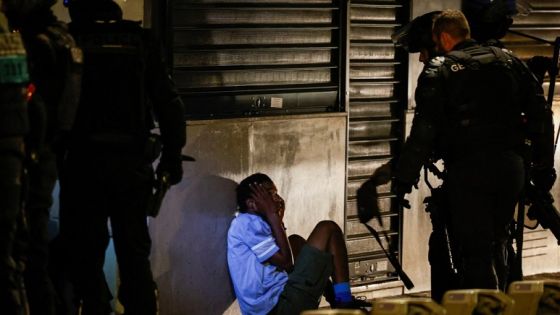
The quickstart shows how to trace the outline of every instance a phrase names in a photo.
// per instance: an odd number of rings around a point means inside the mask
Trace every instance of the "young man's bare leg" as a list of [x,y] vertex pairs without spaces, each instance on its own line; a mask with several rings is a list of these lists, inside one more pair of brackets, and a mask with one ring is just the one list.
[[[303,247],[307,242],[304,238],[296,234],[292,234],[288,238],[292,252],[293,258],[294,263],[297,258]],[[332,280],[327,280],[327,282],[323,294],[328,303],[332,305],[335,300],[335,295]]]
[[307,244],[316,248],[322,251],[329,252],[333,257],[333,273],[332,277],[334,284],[334,288],[335,302],[342,304],[349,303],[353,301],[350,289],[347,251],[343,233],[339,226],[335,223],[331,221],[321,221],[316,226],[307,240]]
[[295,234],[293,234],[288,237],[288,239],[292,253],[294,263],[300,252],[303,247],[307,242],[302,236]]
[[320,250],[331,253],[333,256],[333,266],[334,264],[333,280],[335,283],[348,282],[349,280],[348,259],[346,246],[343,233],[339,226],[334,221],[321,221],[316,226],[307,240],[307,244],[308,244]]

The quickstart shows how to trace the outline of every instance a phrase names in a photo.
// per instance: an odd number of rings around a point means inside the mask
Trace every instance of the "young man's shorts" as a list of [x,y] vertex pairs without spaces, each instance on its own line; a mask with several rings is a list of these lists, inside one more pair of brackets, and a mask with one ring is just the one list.
[[322,295],[325,289],[326,284],[333,271],[333,258],[332,254],[320,250],[312,246],[306,244],[303,247],[296,260],[294,267],[294,271],[290,273],[288,280],[276,306],[269,314],[284,315],[290,315],[299,314],[302,310],[317,309]]

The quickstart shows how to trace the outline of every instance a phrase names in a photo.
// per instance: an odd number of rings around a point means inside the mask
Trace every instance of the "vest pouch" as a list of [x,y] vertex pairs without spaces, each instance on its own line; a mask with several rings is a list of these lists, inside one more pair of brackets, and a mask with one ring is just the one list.
[[26,53],[24,47],[21,37],[18,33],[4,33],[0,35],[0,83],[4,84],[9,83],[16,84],[27,83],[29,80],[29,75],[27,65]]

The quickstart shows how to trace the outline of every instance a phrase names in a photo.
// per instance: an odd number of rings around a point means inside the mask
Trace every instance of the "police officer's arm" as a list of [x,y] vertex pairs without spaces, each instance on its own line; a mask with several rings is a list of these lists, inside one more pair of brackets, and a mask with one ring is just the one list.
[[158,171],[167,168],[166,171],[170,172],[172,185],[180,180],[182,175],[181,162],[181,151],[186,142],[185,113],[184,105],[180,97],[168,72],[163,55],[159,46],[155,40],[150,38],[148,42],[150,46],[148,46],[147,77],[147,92],[153,104],[154,112],[158,121],[163,145],[162,151],[162,155]]
[[522,109],[526,116],[527,124],[527,135],[531,143],[531,152],[532,172],[531,176],[536,185],[542,186],[545,190],[549,190],[553,183],[555,178],[554,165],[554,135],[553,114],[550,106],[546,101],[542,87],[537,79],[523,62],[516,58],[513,58],[516,67],[521,74],[521,94],[524,98],[522,104]]
[[439,67],[432,65],[428,65],[424,69],[418,80],[418,85],[415,93],[416,107],[410,134],[406,141],[396,166],[395,173],[396,180],[402,184],[408,185],[408,190],[416,182],[422,167],[428,160],[435,146],[436,134],[439,123],[438,121],[442,115],[443,111],[444,97],[444,91]]

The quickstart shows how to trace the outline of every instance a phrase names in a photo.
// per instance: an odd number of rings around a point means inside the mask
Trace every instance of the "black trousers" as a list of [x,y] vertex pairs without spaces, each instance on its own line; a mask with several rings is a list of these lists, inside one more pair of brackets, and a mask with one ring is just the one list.
[[21,215],[22,181],[24,152],[23,137],[13,137],[11,138],[0,138],[0,309],[8,314],[18,314],[23,308],[22,302],[19,290],[20,286],[20,280],[16,268],[16,264],[13,255],[14,244],[18,217]]
[[[113,239],[119,268],[120,286],[118,296],[127,314],[156,314],[155,284],[152,276],[149,258],[151,247],[151,241],[147,227],[146,206],[152,189],[153,173],[152,166],[141,157],[132,155],[118,155],[95,152],[71,152],[67,156],[61,179],[60,221],[61,235],[69,262],[70,278],[76,290],[76,295],[82,304],[82,315],[107,314],[111,311],[109,304],[111,298],[103,270],[105,251],[108,245],[110,232]],[[110,231],[107,223],[110,218]]]
[[25,230],[19,232],[18,241],[21,247],[20,259],[25,263],[24,279],[31,313],[36,314],[52,315],[55,311],[55,291],[48,272],[49,246],[48,230],[49,210],[52,205],[52,194],[57,178],[56,158],[54,152],[48,146],[40,152],[38,161],[27,166],[29,182],[29,186],[25,212],[27,223]]
[[447,203],[450,208],[450,225],[451,235],[456,244],[460,260],[459,269],[461,273],[461,279],[460,288],[477,288],[504,289],[507,278],[507,260],[506,247],[508,235],[508,228],[511,221],[524,184],[525,172],[522,158],[514,152],[508,152],[474,154],[448,166],[448,175],[444,184],[448,193]]

